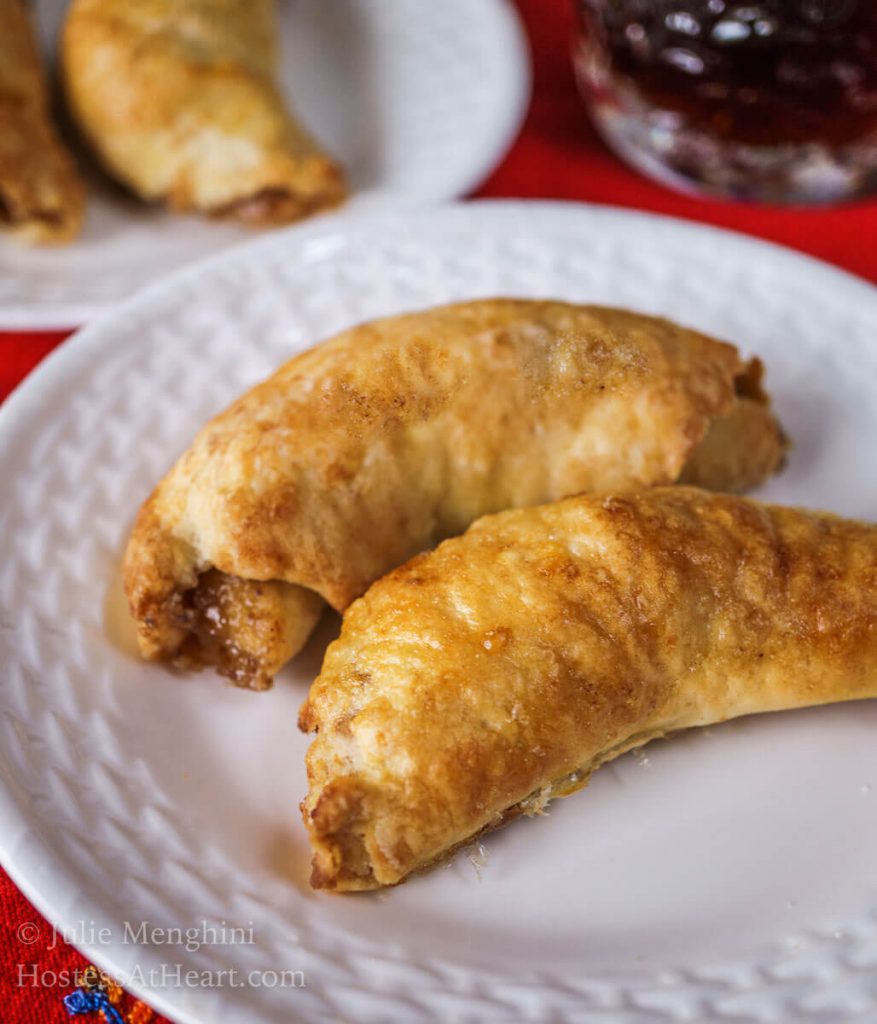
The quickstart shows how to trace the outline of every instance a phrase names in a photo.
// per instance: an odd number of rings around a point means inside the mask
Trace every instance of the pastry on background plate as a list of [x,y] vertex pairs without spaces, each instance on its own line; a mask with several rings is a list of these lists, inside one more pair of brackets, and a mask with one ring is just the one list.
[[164,200],[175,209],[230,216],[257,224],[282,224],[339,203],[346,193],[341,169],[294,116],[285,101],[278,82],[277,22],[273,0],[72,0],[64,28],[62,50],[66,94],[73,116],[108,172],[145,200]]
[[299,719],[302,729],[318,733],[306,757],[310,790],[301,808],[314,851],[312,885],[335,890],[359,890],[394,884],[480,833],[583,787],[594,769],[622,753],[668,733],[748,714],[877,696],[877,527],[822,514],[772,506],[685,486],[611,496],[575,497],[555,504],[484,517],[465,533],[387,575],[346,611],[340,638],[331,645]]
[[141,509],[125,555],[124,584],[144,657],[212,663],[239,684],[261,689],[305,641],[326,602],[341,611],[383,573],[489,512],[554,500],[573,493],[686,481],[729,491],[753,486],[779,467],[786,443],[760,386],[760,364],[743,361],[734,347],[660,319],[617,310],[558,302],[496,299],[465,302],[362,324],[297,356],[207,425]]
[[22,240],[43,243],[65,243],[78,234],[84,216],[85,190],[72,157],[63,144],[51,119],[47,82],[28,15],[21,0],[0,0],[0,226]]

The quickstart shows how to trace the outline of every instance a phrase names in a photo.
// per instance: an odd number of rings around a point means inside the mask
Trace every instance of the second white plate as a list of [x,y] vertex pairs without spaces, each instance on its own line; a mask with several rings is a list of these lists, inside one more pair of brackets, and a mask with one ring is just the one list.
[[[450,199],[472,190],[500,159],[521,123],[529,91],[529,62],[523,29],[509,0],[331,0],[290,0],[280,3],[284,81],[296,111],[348,170],[354,194],[346,209],[356,211],[378,205],[419,204]],[[172,269],[252,236],[254,231],[231,224],[174,215],[127,198],[96,175],[90,175],[87,220],[83,236],[69,247],[27,249],[0,237],[0,329],[69,328],[85,322],[98,312]],[[67,0],[36,0],[35,9],[47,52],[54,51]]]

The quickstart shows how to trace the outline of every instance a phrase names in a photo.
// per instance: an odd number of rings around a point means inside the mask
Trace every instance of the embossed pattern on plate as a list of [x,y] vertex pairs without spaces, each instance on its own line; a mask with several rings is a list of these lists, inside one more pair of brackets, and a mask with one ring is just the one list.
[[[353,195],[345,211],[443,201],[467,193],[485,177],[507,148],[523,117],[530,82],[526,44],[515,10],[508,0],[444,0],[440,3],[405,0],[286,0],[280,3],[284,84],[293,106],[349,171]],[[162,274],[255,236],[254,231],[237,225],[172,214],[131,200],[94,173],[89,176],[89,203],[84,235],[69,247],[28,249],[0,237],[0,328],[73,327]],[[38,0],[35,6],[47,51],[54,49],[68,0]]]
[[[563,204],[479,203],[356,223],[330,222],[266,237],[152,287],[62,345],[0,411],[0,860],[35,903],[91,956],[179,1022],[481,1022],[583,1024],[848,1024],[877,1016],[877,772],[872,751],[877,709],[871,703],[756,718],[682,736],[602,769],[585,792],[552,806],[549,817],[516,823],[486,840],[487,862],[476,868],[468,854],[391,892],[348,898],[312,893],[307,886],[307,847],[295,807],[306,786],[295,713],[337,623],[329,620],[269,695],[236,691],[209,674],[181,678],[131,657],[118,635],[116,564],[137,505],[206,418],[298,350],[357,320],[454,299],[502,294],[610,302],[665,314],[729,338],[764,357],[781,417],[796,444],[788,469],[761,492],[769,498],[877,517],[874,439],[877,434],[877,294],[870,286],[804,257],[733,234],[643,215]],[[124,922],[162,927],[251,926],[253,941],[184,947],[130,941]],[[180,963],[185,970],[235,970],[240,987],[172,986],[160,965]],[[303,971],[306,987],[284,987],[264,971]],[[84,923],[111,929],[108,944],[76,932]]]

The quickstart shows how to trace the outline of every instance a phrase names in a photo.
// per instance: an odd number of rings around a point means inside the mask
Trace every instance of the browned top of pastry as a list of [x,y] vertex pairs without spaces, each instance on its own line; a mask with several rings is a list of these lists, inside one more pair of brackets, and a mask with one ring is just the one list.
[[546,301],[495,299],[461,303],[361,324],[293,359],[207,425],[142,508],[126,553],[125,584],[145,655],[173,655],[191,629],[187,597],[207,568],[250,580],[279,580],[315,591],[340,610],[383,573],[489,512],[553,500],[572,493],[675,482],[684,470],[692,481],[730,489],[752,486],[778,467],[785,443],[758,384],[759,366],[744,363],[734,347],[662,320],[624,311]]
[[396,882],[483,830],[582,786],[593,769],[623,751],[667,732],[745,714],[877,695],[877,527],[680,486],[604,497],[583,497],[482,518],[464,535],[390,573],[349,608],[301,714],[301,727],[318,733],[307,757],[310,792],[302,808],[314,849],[314,885],[335,889],[365,889]]
[[70,155],[61,142],[51,120],[45,77],[26,12],[21,0],[0,0],[0,226],[26,241],[59,243],[68,241],[79,232],[84,213],[85,191]]

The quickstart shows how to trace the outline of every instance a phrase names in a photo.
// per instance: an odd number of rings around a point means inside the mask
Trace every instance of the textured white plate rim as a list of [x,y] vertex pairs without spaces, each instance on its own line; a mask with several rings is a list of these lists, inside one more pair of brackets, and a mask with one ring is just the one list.
[[[873,293],[877,290],[877,285],[852,272],[793,248],[740,231],[684,218],[603,204],[551,199],[518,199],[501,197],[456,201],[427,205],[409,200],[389,208],[352,203],[342,210],[324,215],[312,221],[277,230],[232,245],[214,255],[196,260],[184,267],[159,276],[132,295],[118,302],[107,305],[68,307],[79,311],[83,321],[65,341],[64,348],[76,337],[78,342],[90,327],[99,327],[102,319],[119,311],[129,312],[151,303],[153,295],[164,291],[172,282],[200,275],[214,265],[238,258],[248,259],[256,251],[346,232],[348,228],[364,223],[370,225],[403,216],[414,226],[419,216],[474,208],[513,212],[522,209],[586,211],[592,216],[605,216],[615,223],[664,223],[678,235],[687,231],[700,236],[706,234],[722,237],[724,245],[745,245],[775,259],[796,260],[803,267],[819,268],[820,273],[832,275],[840,287],[851,287]],[[51,314],[45,324],[37,323],[31,318],[7,325],[5,307],[0,313],[4,318],[0,332],[7,329],[60,330],[72,329],[70,323],[56,324]],[[58,353],[57,349],[52,351],[26,379],[31,382],[36,374],[42,372]],[[0,417],[9,405],[11,394],[2,406]],[[27,318],[31,315],[23,307],[22,316]]]
[[[354,218],[339,218],[271,234],[189,266],[160,281],[151,284],[81,330],[52,353],[25,379],[0,408],[0,457],[15,442],[17,432],[26,427],[29,415],[53,393],[63,388],[69,376],[100,356],[117,319],[147,315],[157,300],[216,268],[256,258],[263,249],[288,248],[290,257],[316,239],[331,240],[333,236],[379,231],[382,223],[415,231],[419,222],[442,218],[443,225],[456,220],[462,228],[471,211],[498,221],[540,213],[553,214],[571,223],[574,217],[605,222],[605,227],[666,227],[677,233],[713,237],[719,246],[743,248],[756,257],[781,260],[791,268],[796,264],[829,276],[848,302],[873,304],[877,311],[877,290],[865,280],[809,256],[750,236],[683,220],[622,209],[565,202],[484,200],[401,214],[375,214]],[[83,915],[72,912],[81,891],[76,876],[63,859],[48,846],[30,824],[24,808],[9,789],[0,784],[0,862],[23,893],[56,929],[73,934]],[[135,965],[145,969],[163,962],[150,948],[76,944],[82,953],[103,968],[124,978]],[[132,983],[129,989],[180,1024],[197,1024],[199,1019],[178,1002],[173,991]],[[98,929],[106,925],[112,931],[116,923],[98,907],[91,906],[90,918]]]
[[[446,202],[474,191],[500,162],[519,134],[529,105],[532,89],[532,72],[529,41],[521,17],[511,0],[478,0],[491,13],[495,52],[504,55],[493,70],[502,79],[492,97],[492,120],[480,134],[477,155],[466,173],[440,187],[427,188],[418,194],[397,194],[389,190],[373,189],[353,195],[343,210],[319,216],[314,220],[284,230],[305,229],[328,218],[358,214],[377,208],[388,210]],[[65,302],[48,305],[10,302],[0,305],[0,331],[58,331],[76,329],[115,306],[116,300]],[[253,240],[244,238],[225,246],[225,250],[251,245]],[[153,280],[158,281],[165,276],[159,273]]]

